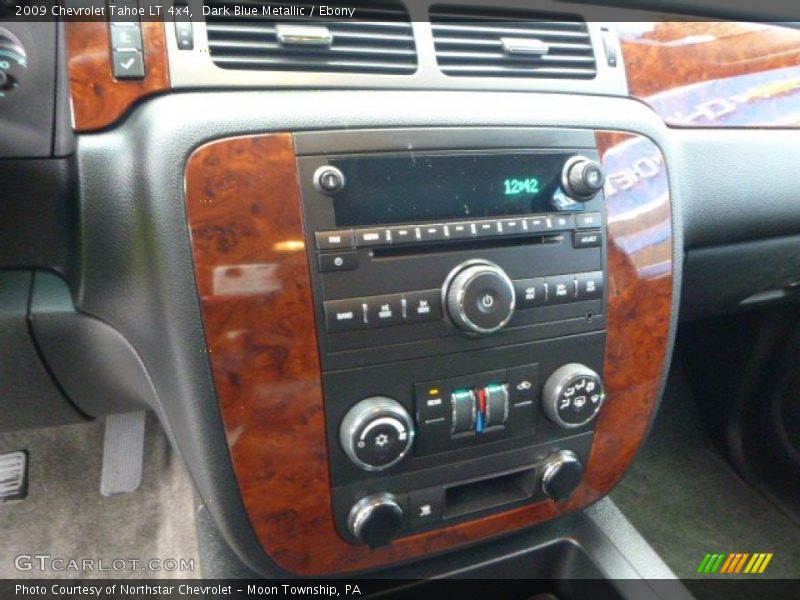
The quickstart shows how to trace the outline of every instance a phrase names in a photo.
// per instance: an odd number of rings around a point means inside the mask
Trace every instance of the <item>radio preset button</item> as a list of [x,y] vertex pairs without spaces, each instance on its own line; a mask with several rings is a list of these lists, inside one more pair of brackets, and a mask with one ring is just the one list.
[[551,305],[564,303],[572,301],[576,299],[576,280],[574,275],[559,275],[561,276],[548,277],[544,279],[548,289],[547,291],[548,295],[547,304]]
[[573,244],[574,248],[579,249],[596,247],[600,247],[602,242],[602,235],[600,231],[577,231],[574,233]]
[[500,234],[499,225],[499,221],[479,221],[475,223],[476,233],[477,237],[481,237],[494,236]]
[[457,223],[451,223],[447,224],[450,239],[464,239],[474,237],[476,234],[474,228],[474,224],[467,222],[461,222]]
[[515,291],[517,304],[517,308],[525,309],[543,306],[547,303],[547,288],[544,278],[534,278],[532,279],[518,280],[514,281]]
[[528,219],[528,231],[531,233],[542,233],[547,232],[552,230],[552,223],[550,222],[548,217],[542,216],[532,217]]
[[356,245],[360,247],[368,247],[381,245],[385,245],[390,243],[389,233],[387,229],[383,228],[372,228],[368,229],[359,229],[355,230]]
[[577,298],[580,302],[584,300],[603,299],[604,280],[602,271],[578,274],[576,277],[577,285]]
[[404,294],[406,319],[410,322],[434,321],[441,320],[443,316],[441,302],[441,290],[429,290]]
[[594,213],[580,213],[575,216],[576,224],[578,229],[595,229],[601,227],[601,214],[596,212]]
[[421,241],[441,241],[446,239],[445,230],[445,226],[442,224],[430,224],[419,226],[420,236]]
[[315,240],[317,249],[322,250],[328,250],[349,249],[355,247],[355,239],[353,229],[349,230],[315,232]]
[[357,251],[349,251],[340,253],[323,253],[318,256],[319,268],[320,272],[332,272],[353,270],[357,269],[359,262]]
[[503,219],[501,222],[503,235],[516,235],[528,233],[527,221],[523,218],[516,219]]
[[411,243],[418,241],[416,238],[416,226],[395,226],[388,228],[390,238],[393,245]]
[[324,306],[327,331],[331,333],[350,331],[363,328],[366,324],[364,320],[363,304],[360,299],[344,299],[346,300],[325,301]]

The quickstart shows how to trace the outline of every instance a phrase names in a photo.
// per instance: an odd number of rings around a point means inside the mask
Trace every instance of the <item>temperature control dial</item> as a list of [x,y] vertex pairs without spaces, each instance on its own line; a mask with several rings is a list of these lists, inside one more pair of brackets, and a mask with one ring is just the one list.
[[502,329],[510,320],[515,310],[515,293],[512,281],[500,267],[487,261],[470,261],[456,268],[450,275],[445,284],[443,293],[450,318],[457,327],[471,334],[489,334]]
[[573,452],[565,450],[549,456],[546,461],[542,478],[542,489],[546,495],[556,502],[564,501],[569,498],[581,482],[583,472],[583,468],[579,459]]
[[15,89],[19,84],[23,74],[27,66],[27,58],[25,50],[23,46],[19,40],[7,30],[0,28],[0,99]]
[[598,374],[584,364],[572,363],[563,366],[556,370],[548,379],[545,384],[543,394],[543,410],[550,420],[565,428],[576,428],[587,424],[595,418],[605,400],[605,393],[602,380]]
[[404,512],[395,496],[388,493],[377,493],[363,498],[352,507],[348,519],[348,529],[351,535],[360,542],[368,544],[372,548],[388,545],[404,524]]
[[567,195],[576,200],[589,200],[604,188],[605,177],[601,165],[597,162],[581,156],[577,156],[568,160],[564,166],[562,174],[562,185]]
[[407,410],[397,401],[387,397],[377,396],[362,400],[348,411],[340,426],[340,443],[345,453],[355,465],[367,471],[380,471],[395,465],[405,457],[412,445],[414,433],[413,422]]

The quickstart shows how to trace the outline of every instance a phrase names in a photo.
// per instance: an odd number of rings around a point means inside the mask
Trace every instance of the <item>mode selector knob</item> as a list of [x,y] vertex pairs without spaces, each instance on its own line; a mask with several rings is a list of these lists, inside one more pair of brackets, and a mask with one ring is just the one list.
[[350,534],[360,542],[368,544],[372,549],[389,544],[393,538],[401,529],[404,523],[404,512],[397,499],[390,493],[378,493],[364,497],[353,506],[348,516],[348,529]]
[[568,160],[564,166],[562,173],[562,185],[567,195],[576,200],[589,200],[604,188],[605,177],[601,165],[597,162],[581,156],[577,156]]
[[510,320],[515,310],[515,294],[513,282],[500,267],[487,261],[476,260],[467,262],[454,269],[448,277],[443,290],[443,294],[450,318],[457,327],[468,333],[475,334],[489,334],[502,329]]
[[395,465],[405,457],[412,445],[414,434],[413,421],[407,410],[396,400],[382,396],[376,396],[362,400],[348,411],[340,425],[340,443],[345,453],[355,465],[367,471],[380,471]]
[[547,379],[543,392],[543,410],[550,420],[565,428],[574,428],[583,426],[591,422],[596,416],[605,400],[605,393],[602,380],[598,374],[587,366],[576,363],[570,363],[559,368]]

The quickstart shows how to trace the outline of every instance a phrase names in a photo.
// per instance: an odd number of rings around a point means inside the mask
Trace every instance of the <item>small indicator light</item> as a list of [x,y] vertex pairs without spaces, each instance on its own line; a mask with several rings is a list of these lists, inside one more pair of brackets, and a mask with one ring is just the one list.
[[440,390],[435,388],[429,390],[429,394],[430,396],[434,396],[438,395]]

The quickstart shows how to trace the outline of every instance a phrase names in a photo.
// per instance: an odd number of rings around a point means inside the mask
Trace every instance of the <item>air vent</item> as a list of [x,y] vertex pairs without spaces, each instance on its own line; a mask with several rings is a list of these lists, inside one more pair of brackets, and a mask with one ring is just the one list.
[[436,5],[431,8],[430,16],[434,37],[437,60],[442,72],[452,76],[547,78],[571,79],[593,79],[597,73],[594,52],[586,23],[578,17],[567,15],[545,14],[523,11]]
[[[320,18],[310,16],[312,9],[319,15],[319,5],[286,2],[281,0],[266,2],[255,0],[206,0],[206,22],[210,55],[214,63],[221,68],[246,70],[408,74],[417,71],[417,59],[412,29],[407,12],[401,5],[378,2],[348,2],[347,7],[356,9],[353,17]],[[275,8],[284,9],[288,17],[275,17]],[[235,12],[237,6],[248,10],[246,18]]]

